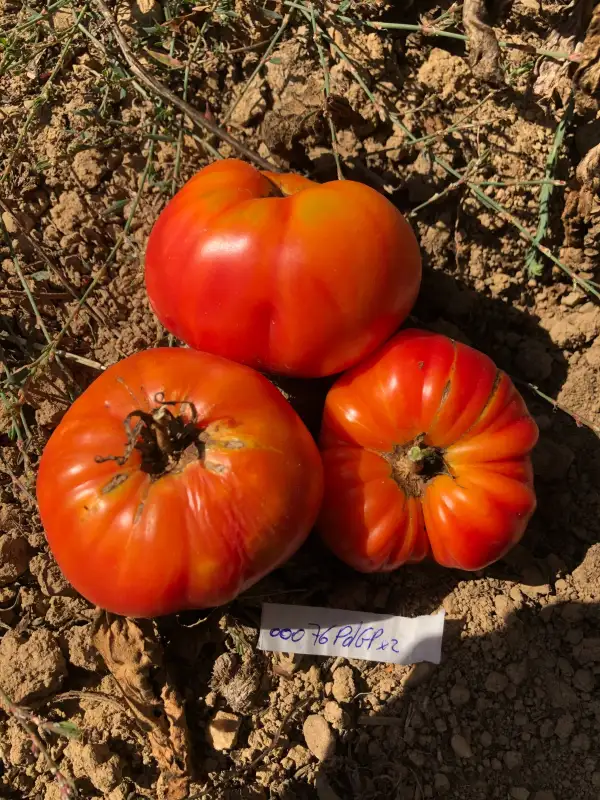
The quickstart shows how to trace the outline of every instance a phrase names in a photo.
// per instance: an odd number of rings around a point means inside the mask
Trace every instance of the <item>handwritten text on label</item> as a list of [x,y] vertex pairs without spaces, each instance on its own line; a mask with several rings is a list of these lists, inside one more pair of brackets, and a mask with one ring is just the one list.
[[444,619],[444,613],[412,618],[326,608],[277,604],[263,604],[259,648],[268,651],[345,657],[401,664],[410,664],[426,661],[440,664]]

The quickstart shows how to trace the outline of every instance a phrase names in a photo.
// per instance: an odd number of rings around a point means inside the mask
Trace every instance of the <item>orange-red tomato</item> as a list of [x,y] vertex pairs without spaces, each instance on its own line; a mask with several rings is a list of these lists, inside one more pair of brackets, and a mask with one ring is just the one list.
[[304,541],[314,523],[322,496],[322,466],[316,445],[296,413],[273,385],[249,368],[209,354],[183,349],[158,348],[134,355],[109,368],[73,404],[49,440],[42,456],[37,483],[39,508],[49,545],[64,575],[85,598],[114,613],[145,617],[224,604],[290,557]]
[[151,305],[162,324],[191,347],[220,355],[264,371],[310,378],[337,373],[359,361],[387,339],[411,311],[420,286],[421,266],[418,244],[409,224],[389,201],[373,189],[353,181],[333,181],[320,186],[300,176],[262,173],[242,161],[232,159],[215,163],[200,171],[177,193],[158,218],[149,238],[145,263],[146,286]]
[[404,330],[362,364],[341,377],[331,389],[326,401],[321,441],[325,478],[325,497],[318,525],[325,542],[343,561],[364,572],[392,570],[407,562],[419,561],[429,555],[442,565],[470,570],[480,569],[501,557],[519,540],[536,505],[529,454],[537,440],[538,430],[513,382],[486,355],[446,337],[419,330]]

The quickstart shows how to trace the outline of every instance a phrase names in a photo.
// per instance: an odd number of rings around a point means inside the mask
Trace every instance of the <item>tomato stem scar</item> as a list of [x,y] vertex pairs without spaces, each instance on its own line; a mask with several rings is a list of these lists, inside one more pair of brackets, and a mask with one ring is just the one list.
[[443,456],[443,451],[438,448],[424,445],[425,434],[420,434],[410,443],[403,445],[395,445],[390,452],[382,452],[381,456],[391,465],[391,477],[406,494],[413,497],[419,497],[423,494],[426,484],[435,477],[440,474],[448,472]]
[[[95,461],[99,463],[113,461],[123,467],[135,449],[141,454],[141,469],[156,479],[178,468],[182,468],[193,460],[204,460],[206,436],[198,423],[198,416],[196,406],[189,401],[169,401],[165,399],[164,393],[160,392],[153,397],[157,407],[151,412],[136,410],[129,413],[124,420],[127,441],[123,454],[119,456],[96,456]],[[179,406],[181,412],[185,408],[189,409],[189,419],[182,413],[174,415],[167,406]],[[133,427],[129,424],[136,417],[137,421]]]

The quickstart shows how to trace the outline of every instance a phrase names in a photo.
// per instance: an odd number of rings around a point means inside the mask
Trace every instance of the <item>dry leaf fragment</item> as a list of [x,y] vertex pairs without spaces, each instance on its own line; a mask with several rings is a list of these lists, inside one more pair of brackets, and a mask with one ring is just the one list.
[[[597,95],[600,90],[600,5],[596,5],[592,12],[581,54],[581,59],[575,74],[574,79],[577,86],[590,95]],[[586,0],[586,5],[590,6],[590,0]]]
[[494,31],[484,20],[486,16],[485,0],[465,0],[463,7],[463,23],[469,39],[469,59],[471,67],[475,76],[480,79],[490,83],[499,84],[503,83],[503,75],[501,67],[501,51]]
[[158,796],[168,800],[182,800],[189,794],[190,760],[187,729],[184,708],[176,690],[170,681],[163,663],[163,653],[151,622],[137,622],[102,612],[95,621],[93,635],[94,644],[120,688],[126,701],[138,724],[148,737],[153,755],[161,772],[157,788]]

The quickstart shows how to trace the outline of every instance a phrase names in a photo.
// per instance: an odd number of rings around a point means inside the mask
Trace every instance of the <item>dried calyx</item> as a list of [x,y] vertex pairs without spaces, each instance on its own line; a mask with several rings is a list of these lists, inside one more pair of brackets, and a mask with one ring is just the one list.
[[[190,462],[204,457],[205,449],[205,435],[197,423],[198,417],[196,408],[193,403],[186,401],[166,401],[163,393],[157,393],[153,399],[157,406],[152,412],[136,410],[127,415],[124,421],[127,443],[123,454],[119,456],[96,456],[96,462],[115,461],[120,467],[126,463],[135,449],[141,454],[141,470],[156,478],[176,469],[180,469]],[[187,417],[182,413],[174,415],[167,406],[176,406],[190,409]],[[137,418],[136,424],[132,427],[130,421]]]
[[443,456],[443,449],[424,444],[425,434],[420,434],[410,443],[403,445],[395,445],[391,451],[381,454],[391,466],[391,475],[398,485],[410,496],[417,497],[421,496],[427,483],[440,474],[448,474],[448,469]]

